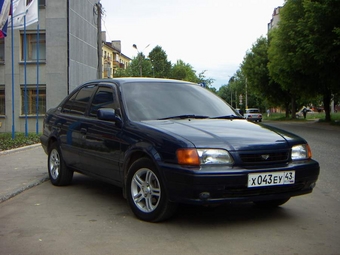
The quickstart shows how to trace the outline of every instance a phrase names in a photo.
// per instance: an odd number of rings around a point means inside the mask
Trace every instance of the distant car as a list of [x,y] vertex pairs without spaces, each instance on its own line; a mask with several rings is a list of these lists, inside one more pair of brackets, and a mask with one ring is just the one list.
[[313,114],[317,113],[315,112],[311,109],[307,107],[303,107],[297,112],[296,113],[296,118],[304,117],[303,112],[305,109],[306,113],[307,114]]
[[257,108],[248,108],[247,110],[246,108],[246,113],[244,115],[245,118],[250,121],[258,122],[262,122],[262,114],[261,114],[259,109]]
[[48,171],[51,183],[58,186],[71,184],[74,171],[82,173],[116,185],[122,188],[123,194],[136,217],[145,221],[155,222],[165,220],[173,215],[178,204],[216,205],[233,202],[252,202],[259,206],[280,206],[292,197],[312,192],[319,175],[319,164],[311,158],[311,151],[306,141],[300,137],[281,130],[248,122],[220,98],[200,85],[182,81],[144,78],[115,78],[88,82],[78,87],[56,107],[47,111],[44,121],[41,144],[48,157]]

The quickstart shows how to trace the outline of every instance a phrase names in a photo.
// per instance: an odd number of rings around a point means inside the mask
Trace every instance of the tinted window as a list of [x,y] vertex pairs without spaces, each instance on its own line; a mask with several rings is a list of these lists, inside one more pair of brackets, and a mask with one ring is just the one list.
[[110,87],[99,87],[93,99],[90,110],[90,115],[92,116],[96,116],[97,114],[97,110],[101,108],[110,108],[114,109],[117,107],[116,102],[117,101],[115,95],[114,90]]
[[166,118],[171,116],[186,115],[201,115],[211,117],[223,116],[227,115],[236,114],[224,101],[206,89],[199,86],[186,84],[177,83],[129,83],[122,86],[123,93],[122,94],[127,112],[130,118],[134,120],[148,120]]
[[249,109],[245,112],[250,113],[259,113],[259,109]]
[[67,113],[80,115],[84,115],[90,100],[93,93],[97,87],[94,85],[89,85],[82,88],[77,92],[70,97],[64,104],[63,107],[62,112]]

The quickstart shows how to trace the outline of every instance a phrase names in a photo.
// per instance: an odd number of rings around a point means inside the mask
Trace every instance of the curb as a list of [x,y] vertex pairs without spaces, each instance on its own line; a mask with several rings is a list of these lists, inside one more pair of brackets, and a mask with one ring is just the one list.
[[4,155],[20,151],[32,148],[34,148],[42,145],[39,143],[37,143],[35,144],[21,147],[8,150],[0,151],[0,155]]
[[39,179],[32,182],[25,186],[13,191],[12,192],[1,197],[0,198],[0,203],[4,202],[17,195],[29,189],[39,185],[44,182],[50,179],[47,173],[45,176]]

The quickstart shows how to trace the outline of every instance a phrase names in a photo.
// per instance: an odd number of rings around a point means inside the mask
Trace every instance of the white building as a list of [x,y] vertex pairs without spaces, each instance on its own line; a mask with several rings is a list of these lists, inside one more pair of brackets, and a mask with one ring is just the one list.
[[268,24],[268,31],[273,28],[277,26],[280,20],[280,11],[282,7],[278,7],[274,9],[272,16],[272,18]]

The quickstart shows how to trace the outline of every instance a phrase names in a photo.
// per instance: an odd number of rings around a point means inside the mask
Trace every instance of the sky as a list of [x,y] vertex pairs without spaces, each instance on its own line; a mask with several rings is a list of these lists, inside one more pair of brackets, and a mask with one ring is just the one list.
[[179,59],[192,66],[197,75],[205,70],[205,77],[214,79],[212,86],[218,89],[223,85],[228,84],[229,79],[234,75],[239,68],[247,52],[260,36],[266,36],[267,26],[271,19],[275,8],[284,4],[284,0],[126,0],[122,1],[114,0],[100,0],[104,10],[102,21],[102,31],[106,31],[106,41],[120,40],[123,54],[133,59],[139,52],[131,45],[136,44],[139,51],[147,56],[154,47],[161,46],[166,53],[169,61],[174,65]]

